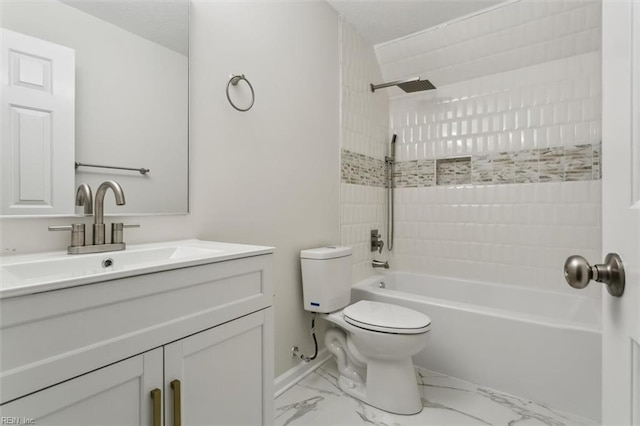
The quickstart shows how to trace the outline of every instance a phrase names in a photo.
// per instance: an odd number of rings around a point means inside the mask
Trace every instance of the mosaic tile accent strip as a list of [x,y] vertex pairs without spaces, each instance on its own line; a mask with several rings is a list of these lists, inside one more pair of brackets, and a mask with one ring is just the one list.
[[342,149],[341,154],[341,181],[346,183],[378,187],[382,187],[386,186],[386,169],[384,160],[378,159],[372,157],[357,153],[348,150]]
[[[399,162],[395,164],[394,169],[394,182],[396,186],[405,187],[419,187],[418,182],[419,173],[418,172],[418,160],[409,161]],[[433,161],[429,161],[429,162],[433,164]]]
[[436,159],[436,185],[450,185],[470,183],[471,181],[471,156],[467,157]]
[[[396,162],[394,173],[394,182],[396,187],[413,188],[440,185],[457,185],[461,184],[472,185],[583,181],[602,179],[601,160],[601,144],[585,144],[566,147],[555,147],[477,155],[459,158],[446,158],[435,160],[417,160]],[[386,187],[386,167],[384,161],[342,149],[342,182],[377,187]]]
[[[456,171],[456,179],[446,178],[452,172],[446,169],[443,162],[443,169],[438,168],[437,173],[443,173],[445,177],[437,176],[436,183],[440,185],[465,184],[481,185],[488,184],[561,182],[597,180],[602,178],[601,165],[601,144],[586,144],[567,147],[559,147],[543,148],[510,152],[502,152],[470,157],[471,174],[462,170]],[[402,187],[402,182],[396,182],[398,187]],[[444,160],[437,160],[438,164]]]

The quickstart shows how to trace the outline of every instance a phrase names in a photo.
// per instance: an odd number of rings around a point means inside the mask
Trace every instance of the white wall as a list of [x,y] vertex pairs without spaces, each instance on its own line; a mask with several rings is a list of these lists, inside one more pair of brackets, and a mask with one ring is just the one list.
[[[276,375],[281,374],[299,361],[290,357],[289,348],[297,344],[307,355],[313,351],[313,342],[309,335],[310,317],[302,309],[299,250],[307,248],[339,243],[339,54],[337,14],[327,4],[320,2],[212,2],[192,3],[190,116],[191,198],[191,215],[181,216],[135,217],[124,219],[129,223],[142,223],[142,228],[125,230],[125,242],[132,243],[194,237],[205,239],[276,246],[275,263]],[[68,244],[67,233],[47,233],[46,225],[70,223],[73,219],[0,219],[3,253],[23,253],[65,248]],[[231,73],[244,73],[256,90],[255,108],[246,113],[237,112],[226,102],[225,87]]]
[[2,27],[72,48],[76,51],[76,145],[75,160],[86,163],[151,169],[146,177],[134,172],[81,168],[76,170],[76,184],[89,183],[95,193],[100,183],[112,178],[122,184],[127,200],[126,206],[116,207],[109,203],[105,206],[108,213],[149,213],[153,212],[178,213],[186,211],[188,199],[187,143],[188,121],[188,57],[90,15],[56,0],[45,0],[37,2],[2,2]]
[[[600,258],[600,140],[601,100],[600,75],[600,2],[589,1],[517,2],[507,4],[479,15],[375,47],[386,81],[419,75],[432,81],[438,90],[405,95],[397,89],[391,92],[391,132],[399,134],[398,160],[405,173],[397,193],[396,245],[392,265],[405,270],[539,288],[550,291],[573,292],[563,280],[562,266],[567,256],[575,253]],[[434,159],[471,156],[471,165],[462,184],[435,185]],[[579,294],[600,298],[599,288],[590,288]],[[426,180],[419,170],[430,176]]]
[[[193,2],[192,43],[191,139],[193,213],[198,236],[208,239],[270,245],[278,247],[275,257],[276,376],[300,361],[290,358],[289,348],[295,344],[308,354],[314,348],[309,334],[310,318],[303,310],[299,255],[301,249],[338,243],[339,239],[339,132],[338,18],[336,14],[327,4],[318,2]],[[237,112],[228,104],[224,90],[232,73],[243,73],[253,85],[256,95],[255,105],[248,113]]]

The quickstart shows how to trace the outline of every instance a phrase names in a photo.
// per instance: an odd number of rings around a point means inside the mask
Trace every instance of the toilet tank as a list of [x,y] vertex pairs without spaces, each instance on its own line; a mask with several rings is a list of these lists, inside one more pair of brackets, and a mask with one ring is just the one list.
[[304,309],[312,312],[329,313],[340,309],[350,304],[351,276],[351,262],[352,248],[331,246],[304,250],[300,254],[301,260]]

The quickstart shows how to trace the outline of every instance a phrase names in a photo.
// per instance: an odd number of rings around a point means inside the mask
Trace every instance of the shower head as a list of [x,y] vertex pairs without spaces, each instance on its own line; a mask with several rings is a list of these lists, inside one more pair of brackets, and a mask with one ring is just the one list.
[[395,148],[396,144],[397,134],[393,134],[392,137],[390,145],[389,156],[385,156],[385,162],[393,164],[394,161],[395,163]]
[[432,90],[436,88],[429,80],[423,80],[417,79],[419,80],[402,83],[399,83],[397,86],[401,89],[407,93],[411,93],[421,91]]
[[370,84],[371,91],[374,92],[378,89],[394,86],[397,86],[401,89],[407,93],[411,93],[420,91],[431,90],[437,88],[428,80],[423,80],[419,77],[414,78],[386,83],[378,84],[379,85]]

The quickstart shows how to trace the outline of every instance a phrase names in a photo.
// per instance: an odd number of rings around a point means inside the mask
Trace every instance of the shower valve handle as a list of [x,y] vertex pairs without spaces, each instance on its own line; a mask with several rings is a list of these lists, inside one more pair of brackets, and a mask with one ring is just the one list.
[[377,229],[373,229],[375,230],[371,230],[371,252],[375,252],[377,249],[381,255],[382,252],[382,248],[383,250],[384,243],[381,239],[381,235],[379,234]]
[[616,297],[621,297],[624,292],[625,284],[625,274],[623,265],[619,256],[614,253],[609,253],[605,258],[605,263],[591,266],[584,257],[577,255],[570,256],[565,262],[564,267],[564,275],[566,280],[571,287],[578,289],[585,288],[592,279],[598,282],[604,283],[607,287],[609,294]]

